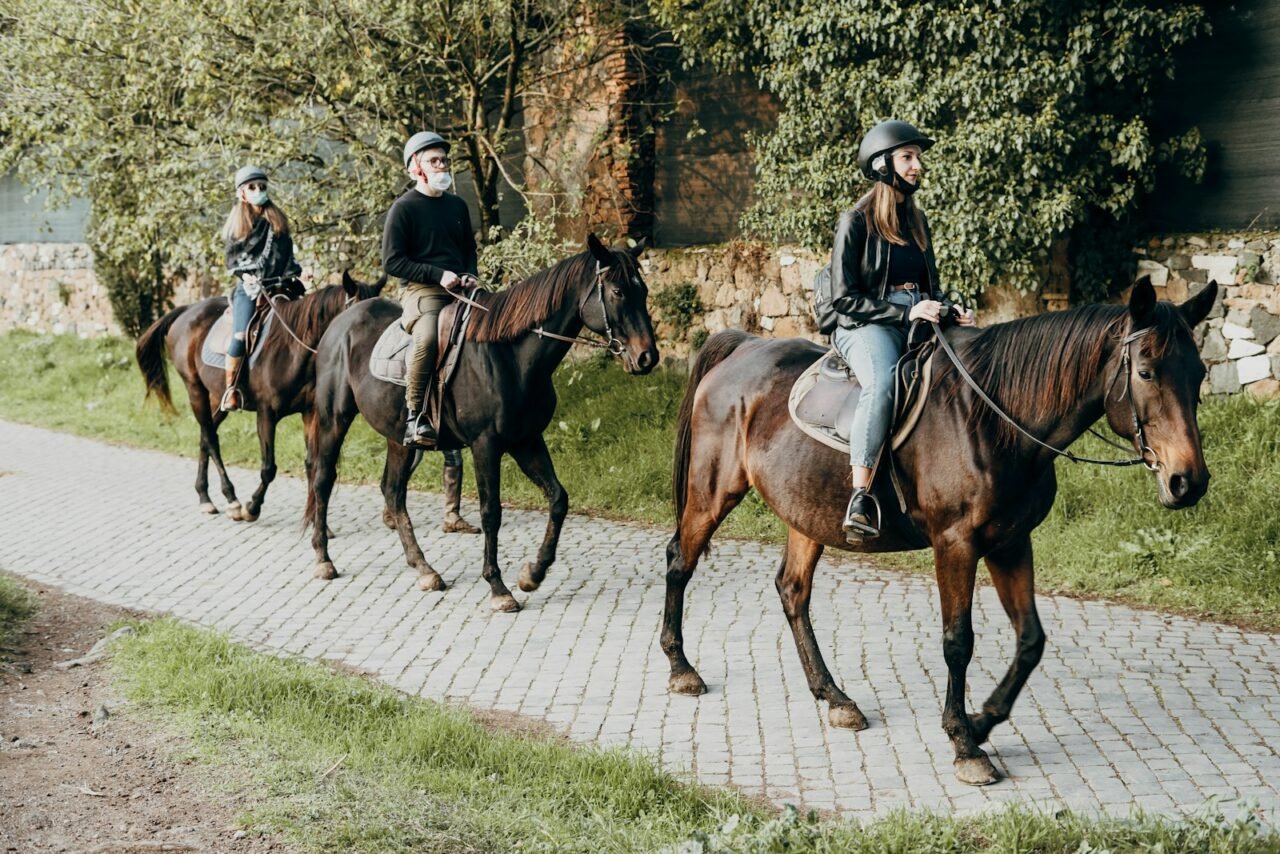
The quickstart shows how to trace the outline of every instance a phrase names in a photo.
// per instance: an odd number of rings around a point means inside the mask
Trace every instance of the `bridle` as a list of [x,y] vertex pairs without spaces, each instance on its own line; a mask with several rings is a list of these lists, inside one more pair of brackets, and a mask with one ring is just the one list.
[[[936,339],[961,376],[984,403],[1022,435],[1041,447],[1072,461],[1112,466],[1128,466],[1141,464],[1154,473],[1160,469],[1159,459],[1146,440],[1144,426],[1132,393],[1132,348],[1138,340],[1156,330],[1152,325],[1129,333],[1121,341],[1122,352],[1117,373],[1107,385],[1106,397],[1110,392],[1122,372],[1125,377],[1125,386],[1120,399],[1128,398],[1135,436],[1140,456],[1121,460],[1102,460],[1079,456],[1050,445],[1031,434],[1008,415],[987,395],[965,368],[957,355],[945,338],[938,323],[931,322]],[[1127,447],[1113,441],[1090,427],[1088,431],[1109,445],[1127,451]]]
[[[276,300],[289,300],[282,294],[273,294],[265,292],[265,286],[268,282],[277,283],[294,278],[282,276],[261,280],[267,300],[269,309],[275,318],[294,341],[312,354],[318,354],[318,350],[308,345],[301,340],[276,309]],[[343,300],[342,308],[343,312],[358,300],[358,291],[354,293],[346,293]]]
[[[584,344],[592,347],[604,349],[612,355],[621,356],[625,349],[625,344],[614,336],[603,297],[603,284],[605,272],[612,268],[604,266],[597,261],[594,285],[594,293],[598,300],[603,320],[605,341],[580,336],[574,337],[562,335],[545,330],[541,325],[530,331],[538,336],[575,344]],[[584,315],[586,306],[592,295],[590,289],[578,306],[580,318]]]

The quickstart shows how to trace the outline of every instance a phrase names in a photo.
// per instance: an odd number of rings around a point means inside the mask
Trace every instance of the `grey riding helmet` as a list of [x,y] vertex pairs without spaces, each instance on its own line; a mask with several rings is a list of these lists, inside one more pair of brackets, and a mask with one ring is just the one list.
[[412,156],[422,150],[433,147],[443,147],[447,153],[450,149],[450,144],[441,136],[437,133],[429,131],[424,131],[415,134],[405,143],[403,151],[403,160],[405,168],[409,167]]
[[[876,125],[863,137],[858,150],[858,162],[860,170],[866,178],[891,184],[894,173],[887,156],[897,149],[907,145],[918,145],[923,153],[934,145],[934,141],[906,122],[895,120],[887,120]],[[877,160],[881,154],[886,156],[884,161]]]
[[252,165],[246,165],[238,170],[235,175],[235,187],[237,190],[246,183],[255,180],[268,181],[267,173],[260,167]]

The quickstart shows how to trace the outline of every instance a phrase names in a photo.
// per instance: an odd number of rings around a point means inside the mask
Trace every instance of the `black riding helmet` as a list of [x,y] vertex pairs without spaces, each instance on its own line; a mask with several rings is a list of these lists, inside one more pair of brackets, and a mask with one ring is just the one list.
[[922,152],[933,146],[934,141],[906,122],[895,120],[887,120],[876,125],[863,137],[858,150],[858,162],[860,170],[866,178],[883,182],[893,187],[894,175],[890,155],[895,150],[907,145],[918,145]]
[[433,147],[443,147],[447,155],[450,149],[450,144],[439,134],[429,131],[422,131],[411,136],[404,146],[403,153],[403,161],[406,169],[408,169],[412,156],[422,150]]

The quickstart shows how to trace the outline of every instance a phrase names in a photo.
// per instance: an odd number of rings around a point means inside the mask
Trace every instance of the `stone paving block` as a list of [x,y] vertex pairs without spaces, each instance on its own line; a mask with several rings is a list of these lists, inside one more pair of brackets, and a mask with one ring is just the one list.
[[[274,482],[262,520],[250,526],[196,513],[191,460],[107,445],[0,421],[0,506],[0,568],[101,601],[165,613],[223,631],[260,650],[362,667],[407,693],[540,717],[574,739],[647,751],[673,770],[711,784],[734,784],[750,794],[867,819],[899,806],[975,813],[1012,800],[1123,816],[1139,809],[1174,814],[1197,807],[1208,794],[1280,804],[1280,649],[1272,636],[1095,602],[1036,597],[1050,643],[1008,722],[992,735],[991,758],[1008,779],[977,790],[956,782],[940,717],[945,678],[936,590],[930,577],[885,571],[851,557],[826,557],[816,572],[811,617],[833,676],[866,712],[872,728],[858,734],[833,729],[808,687],[773,585],[777,546],[718,540],[690,583],[686,603],[686,650],[710,688],[700,699],[666,694],[667,662],[657,646],[666,530],[570,516],[555,564],[520,614],[491,614],[480,569],[483,538],[443,535],[435,526],[439,497],[415,493],[408,499],[424,551],[451,586],[444,594],[418,592],[394,534],[381,526],[378,489],[345,485],[335,493],[330,522],[340,536],[330,545],[343,576],[326,584],[310,577],[311,549],[296,527],[306,485],[286,476]],[[971,708],[984,700],[1008,668],[1013,636],[994,590],[981,586],[974,597],[975,651],[967,689]],[[505,509],[500,551],[508,584],[540,543],[546,513]],[[256,472],[230,471],[243,488],[256,484]],[[100,494],[130,494],[131,502],[100,502]]]

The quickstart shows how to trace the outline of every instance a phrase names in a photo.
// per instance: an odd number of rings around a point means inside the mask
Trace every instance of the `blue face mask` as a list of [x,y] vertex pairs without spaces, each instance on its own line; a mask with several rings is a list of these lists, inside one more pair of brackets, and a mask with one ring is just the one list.
[[246,192],[246,199],[251,204],[259,207],[265,205],[269,199],[268,192],[264,189],[260,190],[250,190]]

